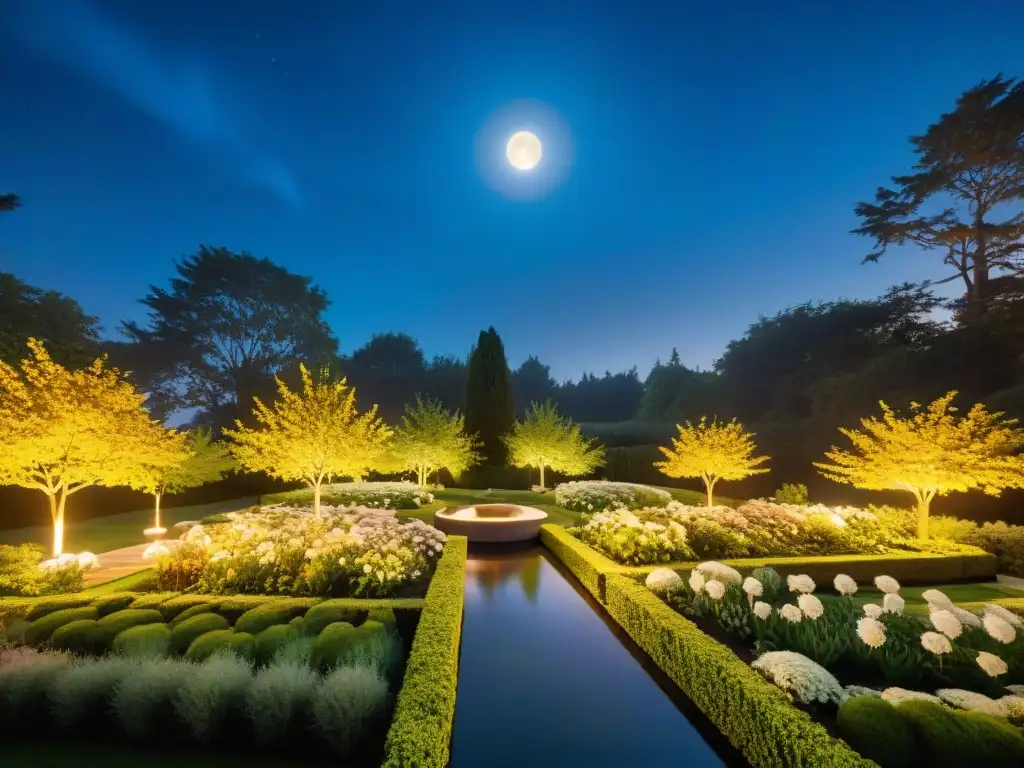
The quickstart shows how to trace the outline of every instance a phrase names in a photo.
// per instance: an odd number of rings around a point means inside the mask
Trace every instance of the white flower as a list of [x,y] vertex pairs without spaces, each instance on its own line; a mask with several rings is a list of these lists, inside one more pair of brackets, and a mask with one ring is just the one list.
[[784,604],[779,610],[779,615],[786,620],[793,623],[797,623],[801,621],[803,617],[801,610],[796,606],[792,604]]
[[834,579],[833,583],[837,592],[842,595],[852,595],[857,592],[858,586],[855,580],[851,577],[845,574],[838,574]]
[[881,575],[874,578],[874,583],[877,589],[886,594],[896,594],[900,589],[900,584],[893,578],[886,575]]
[[982,623],[984,628],[990,636],[1002,643],[1007,644],[1012,643],[1015,638],[1016,634],[1014,627],[1004,619],[993,613],[986,613],[982,618]]
[[938,590],[930,589],[922,592],[922,598],[932,607],[949,611],[954,607],[953,603],[945,594]]
[[800,609],[806,617],[813,620],[819,618],[823,613],[823,606],[820,600],[815,596],[811,594],[800,594],[798,598],[798,604]]
[[742,587],[744,592],[751,598],[763,596],[763,586],[761,582],[752,577],[747,577],[743,582]]
[[840,703],[845,700],[846,694],[836,678],[824,668],[805,656],[794,652],[784,651],[776,651],[763,654],[751,666],[789,694],[800,703]]
[[805,593],[809,593],[813,592],[816,586],[814,581],[807,575],[791,575],[787,576],[787,586],[791,592]]
[[170,549],[161,541],[151,543],[143,552],[142,555],[142,560],[150,560],[158,557],[165,556],[170,554]]
[[981,627],[982,623],[980,618],[971,612],[954,605],[952,608],[946,608],[964,624],[975,627]]
[[905,607],[905,600],[893,591],[884,595],[883,602],[883,610],[888,613],[902,614]]
[[345,557],[340,557],[337,563],[341,566],[345,566],[347,561]]
[[976,660],[979,667],[992,678],[1004,674],[1008,671],[1008,666],[1004,660],[997,656],[988,652],[982,651],[978,653]]
[[858,620],[857,625],[857,634],[864,643],[871,648],[879,648],[886,642],[886,635],[884,626],[877,619],[869,617],[865,617]]
[[876,604],[868,603],[863,606],[863,612],[865,616],[874,619],[878,619],[884,612],[883,608]]
[[689,576],[689,585],[694,592],[698,594],[702,592],[705,586],[705,578],[698,570],[694,569]]
[[962,632],[963,628],[961,621],[954,614],[947,610],[940,610],[932,611],[929,618],[934,627],[940,632],[952,640],[958,638]]
[[984,606],[984,612],[994,614],[1013,626],[1018,629],[1024,629],[1024,621],[1016,614],[1000,605],[987,602]]
[[934,632],[926,632],[921,635],[920,641],[923,647],[933,654],[938,655],[948,654],[953,650],[948,638],[944,635]]
[[994,717],[1005,717],[1006,713],[1002,703],[982,694],[962,689],[941,689],[936,691],[936,695],[944,702],[954,707],[966,710],[979,711]]
[[997,700],[1004,712],[1004,716],[1009,718],[1016,723],[1018,723],[1024,720],[1024,698],[1012,695],[1006,695]]
[[57,558],[52,558],[40,562],[39,567],[40,570],[47,571],[55,569],[58,567],[58,562]]
[[668,568],[655,568],[647,577],[645,583],[648,588],[655,592],[665,592],[677,589],[681,587],[683,583],[682,578],[674,571]]
[[717,600],[721,599],[725,591],[725,585],[716,580],[713,579],[706,582],[705,587],[708,594],[712,599]]
[[903,702],[907,701],[918,700],[928,701],[933,703],[940,704],[941,700],[936,696],[922,692],[913,691],[897,687],[892,687],[884,690],[881,695],[882,699],[888,701],[894,705],[898,705]]
[[706,579],[714,579],[726,584],[733,584],[740,585],[743,581],[742,575],[736,570],[717,561],[707,561],[696,566],[696,570],[700,571]]
[[372,566],[370,564],[366,564],[363,566],[363,570],[365,574],[370,574],[373,570]]
[[772,607],[767,603],[758,600],[753,607],[753,611],[756,616],[765,621],[772,613]]
[[57,557],[57,563],[58,567],[63,567],[69,565],[73,563],[77,563],[77,558],[74,554],[68,553],[63,553]]

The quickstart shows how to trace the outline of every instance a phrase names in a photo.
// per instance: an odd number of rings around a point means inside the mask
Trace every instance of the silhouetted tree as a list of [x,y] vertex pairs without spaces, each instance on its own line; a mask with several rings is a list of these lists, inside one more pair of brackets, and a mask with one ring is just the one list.
[[519,418],[524,416],[530,403],[536,402],[542,403],[552,398],[556,384],[550,374],[550,367],[542,364],[536,356],[529,356],[512,375],[512,385]]
[[15,194],[4,194],[0,196],[0,212],[7,211],[12,211],[21,206],[21,200],[19,196]]
[[492,465],[504,465],[507,455],[507,450],[502,438],[510,431],[515,421],[515,408],[511,382],[511,376],[506,360],[503,343],[493,327],[492,327],[480,333],[477,343],[471,354],[468,370],[465,415],[465,429],[468,434],[476,434],[480,439],[484,463]]
[[368,343],[358,349],[349,357],[340,359],[340,369],[366,401],[365,405],[372,402],[377,404],[380,416],[389,424],[397,424],[406,406],[414,401],[417,395],[423,392],[425,383],[426,362],[422,351],[415,340],[407,334],[390,332],[382,334],[375,334]]
[[53,360],[59,364],[74,368],[86,366],[100,355],[98,320],[84,313],[78,302],[56,291],[48,291],[28,285],[10,273],[0,272],[0,360],[12,365],[28,355],[27,340],[32,337],[42,342]]
[[567,381],[557,387],[553,398],[562,413],[577,422],[614,422],[630,420],[636,416],[643,394],[643,386],[635,367],[627,371],[614,374],[606,372],[602,378],[585,372],[578,382]]
[[423,394],[441,403],[447,410],[454,411],[464,409],[467,389],[468,369],[465,360],[449,355],[439,355],[434,357],[426,369],[424,377]]

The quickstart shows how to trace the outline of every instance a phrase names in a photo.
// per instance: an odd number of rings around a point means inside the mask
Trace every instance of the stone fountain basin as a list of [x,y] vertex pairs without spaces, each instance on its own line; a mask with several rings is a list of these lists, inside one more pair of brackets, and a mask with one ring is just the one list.
[[540,527],[548,518],[547,513],[536,508],[510,504],[481,504],[437,511],[434,516],[434,526],[447,534],[466,536],[472,542],[513,542],[530,540],[538,537]]

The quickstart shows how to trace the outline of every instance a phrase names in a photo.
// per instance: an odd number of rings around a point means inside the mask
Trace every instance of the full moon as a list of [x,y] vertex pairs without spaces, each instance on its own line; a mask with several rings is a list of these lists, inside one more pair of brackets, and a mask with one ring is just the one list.
[[516,169],[525,171],[533,169],[542,159],[542,144],[538,137],[530,131],[523,130],[513,134],[506,144],[506,156],[509,163]]

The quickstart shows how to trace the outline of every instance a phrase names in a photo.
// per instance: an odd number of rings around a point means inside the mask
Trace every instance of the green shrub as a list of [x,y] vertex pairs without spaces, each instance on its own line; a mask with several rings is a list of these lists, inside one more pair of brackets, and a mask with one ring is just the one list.
[[315,638],[307,636],[299,636],[294,638],[279,648],[273,658],[274,663],[300,663],[309,666],[312,660]]
[[159,593],[145,594],[137,597],[130,606],[135,609],[145,609],[156,608],[177,595],[173,592],[157,592]]
[[286,624],[276,624],[268,627],[255,636],[254,645],[254,657],[257,662],[263,664],[269,664],[282,648],[300,637],[299,631],[295,628]]
[[808,503],[808,490],[806,485],[802,484],[783,484],[780,489],[775,492],[773,499],[776,503],[782,504],[805,505]]
[[191,661],[203,661],[222,652],[228,652],[246,660],[252,656],[254,637],[247,633],[240,633],[230,629],[219,629],[207,632],[196,638],[189,646],[185,654],[185,658]]
[[188,619],[201,614],[214,612],[216,605],[205,603],[192,606],[183,610],[167,623],[172,629],[184,621]]
[[305,634],[307,631],[306,623],[304,617],[298,616],[292,619],[288,622],[288,626],[295,628],[300,634]]
[[159,609],[167,622],[171,621],[184,611],[198,606],[207,605],[215,608],[221,601],[221,598],[204,595],[179,595],[161,603]]
[[48,598],[32,603],[28,611],[22,618],[31,622],[57,611],[87,606],[94,602],[92,597],[71,596]]
[[345,622],[334,622],[323,629],[317,637],[315,643],[312,657],[315,665],[323,667],[330,667],[335,665],[338,659],[343,657],[348,653],[350,648],[358,642],[359,638],[352,624]]
[[389,629],[394,630],[397,625],[397,621],[395,613],[391,608],[385,607],[371,609],[368,613],[367,620],[379,622]]
[[119,655],[136,658],[162,658],[167,657],[170,645],[171,632],[167,625],[160,623],[151,623],[131,627],[121,632],[113,639],[112,650]]
[[384,768],[445,768],[448,763],[457,684],[467,549],[467,541],[464,537],[449,536],[429,587],[407,665],[404,683],[398,696],[394,715],[385,746]]
[[7,545],[0,545],[0,595],[34,596],[79,591],[82,587],[84,571],[75,560],[63,566],[44,571],[39,568],[39,564],[46,558],[46,551],[42,546],[30,543],[15,546]]
[[314,693],[311,706],[312,718],[320,735],[326,740],[332,752],[341,757],[347,757],[353,752],[364,736],[386,716],[388,704],[388,685],[377,670],[365,666],[339,667],[323,679]]
[[73,656],[61,653],[42,653],[28,652],[21,661],[0,666],[0,717],[10,728],[15,728],[20,724],[32,724],[46,717],[48,710],[48,693],[72,662]]
[[185,724],[192,739],[204,745],[216,738],[229,720],[240,718],[243,712],[246,691],[252,682],[252,671],[247,662],[235,655],[218,653],[210,657],[189,676],[175,693],[173,700],[175,711],[179,720]]
[[547,524],[541,526],[541,541],[576,577],[590,593],[603,603],[606,573],[618,571],[619,567],[615,563],[576,539],[561,526]]
[[83,619],[70,622],[60,627],[51,635],[50,644],[54,649],[88,655],[102,650],[98,645],[97,621],[92,619]]
[[224,599],[217,607],[216,611],[230,621],[233,625],[241,615],[258,606],[279,599],[272,596],[256,595],[239,595]]
[[229,629],[228,620],[219,614],[209,613],[202,613],[183,621],[175,626],[171,631],[170,652],[176,654],[184,653],[198,637],[212,631]]
[[94,727],[103,727],[105,718],[111,707],[115,691],[120,683],[134,672],[137,664],[123,657],[109,656],[98,659],[80,659],[62,673],[51,687],[49,694],[51,710],[58,727],[69,733],[82,733]]
[[325,627],[336,622],[347,622],[354,625],[361,612],[356,608],[352,606],[352,601],[348,599],[334,599],[324,601],[309,608],[305,615],[305,631],[311,635],[319,635]]
[[283,741],[291,734],[302,729],[313,693],[319,680],[318,676],[307,665],[290,663],[269,665],[258,672],[245,693],[245,708],[251,724],[257,746],[263,747]]
[[131,593],[115,593],[98,597],[92,602],[92,606],[96,608],[100,617],[128,608],[138,596]]
[[986,523],[963,539],[964,543],[979,547],[997,558],[1000,572],[1019,577],[1024,577],[1024,525],[1008,525],[1002,521],[994,523]]
[[975,749],[971,758],[977,764],[999,768],[1010,768],[1024,765],[1024,736],[1019,728],[1014,727],[1007,722],[980,712],[956,712],[963,728],[970,734],[970,739]]
[[128,737],[140,741],[148,740],[166,732],[166,724],[173,716],[175,695],[197,672],[192,664],[175,659],[146,659],[138,662],[132,673],[123,679],[113,695],[112,707],[117,720]]
[[312,659],[315,665],[325,669],[341,666],[369,666],[388,678],[397,671],[401,664],[403,651],[401,640],[396,633],[377,621],[368,620],[356,628],[345,622],[337,622],[326,627],[316,640]]
[[319,601],[313,598],[285,598],[274,600],[251,609],[240,616],[235,623],[236,629],[255,635],[272,626],[286,624],[295,616],[304,614],[311,607]]
[[86,619],[97,619],[98,613],[94,607],[86,606],[85,607],[73,608],[53,611],[31,622],[25,631],[25,643],[34,646],[47,641],[56,630],[62,626],[71,622]]
[[106,650],[110,648],[117,635],[131,627],[148,624],[163,623],[163,618],[159,611],[152,609],[129,608],[109,614],[97,620],[96,633],[97,650]]
[[899,710],[887,701],[871,696],[859,696],[848,700],[841,705],[838,712],[838,726],[841,737],[862,755],[876,762],[883,768],[908,768],[918,762],[919,748],[916,730],[907,719],[900,714]]
[[964,520],[949,516],[930,516],[928,524],[929,537],[935,539],[943,539],[958,542],[962,542],[979,528],[975,521]]

